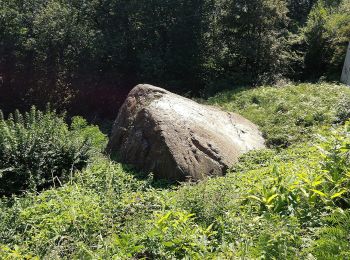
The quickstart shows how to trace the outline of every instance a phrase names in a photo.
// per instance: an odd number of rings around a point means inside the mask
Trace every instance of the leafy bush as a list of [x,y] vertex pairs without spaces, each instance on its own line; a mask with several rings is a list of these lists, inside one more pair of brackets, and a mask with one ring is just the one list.
[[305,27],[302,31],[304,41],[307,46],[304,59],[305,67],[305,73],[309,78],[312,77],[319,78],[323,76],[331,80],[339,80],[342,70],[343,65],[350,36],[350,18],[349,14],[350,10],[350,0],[344,0],[336,1],[328,0],[318,0],[309,14],[307,23]]
[[82,118],[74,118],[70,128],[65,122],[63,116],[59,116],[53,111],[48,110],[44,113],[33,107],[30,112],[22,114],[17,111],[6,120],[2,116],[0,120],[0,195],[9,195],[15,193],[19,193],[28,189],[41,189],[53,185],[59,184],[66,179],[77,169],[82,169],[87,163],[93,153],[101,150],[106,142],[105,136],[99,132],[98,127],[88,126]]

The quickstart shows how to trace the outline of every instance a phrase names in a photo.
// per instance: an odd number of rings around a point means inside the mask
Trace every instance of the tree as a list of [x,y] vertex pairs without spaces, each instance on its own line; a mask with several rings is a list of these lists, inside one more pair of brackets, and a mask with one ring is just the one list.
[[316,79],[323,76],[331,80],[339,80],[350,37],[350,1],[348,0],[335,1],[321,0],[315,5],[310,14],[306,25],[303,31],[305,42],[307,47],[304,58],[305,62],[305,73]]
[[229,73],[235,83],[247,84],[256,83],[271,82],[275,80],[275,75],[283,75],[288,69],[289,60],[292,56],[288,42],[289,33],[287,29],[289,20],[287,16],[288,10],[284,1],[278,0],[267,0],[249,1],[241,0],[227,1],[222,4],[223,14],[220,19],[221,33],[220,37],[222,42],[221,63],[223,63],[225,73]]
[[307,20],[307,18],[313,6],[317,0],[289,0],[287,1],[288,13],[288,17],[293,21],[293,25],[296,30],[301,26],[305,24]]

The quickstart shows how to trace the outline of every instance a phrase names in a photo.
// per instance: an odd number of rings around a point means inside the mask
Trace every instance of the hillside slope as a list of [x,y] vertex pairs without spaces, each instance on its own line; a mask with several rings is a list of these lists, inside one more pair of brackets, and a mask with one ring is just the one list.
[[350,246],[348,242],[348,234],[350,230],[350,176],[348,155],[350,147],[350,126],[346,121],[350,114],[350,90],[344,86],[322,83],[286,86],[282,88],[268,87],[245,89],[222,93],[208,100],[208,102],[239,113],[259,125],[266,138],[269,149],[247,153],[224,177],[206,180],[199,183],[184,183],[177,186],[154,180],[151,175],[143,177],[124,166],[99,155],[82,171],[77,173],[62,187],[49,189],[40,193],[30,192],[21,197],[1,198],[0,203],[0,258],[5,259],[181,259],[232,259],[239,258],[296,259],[304,257],[311,259],[342,259],[350,256]]

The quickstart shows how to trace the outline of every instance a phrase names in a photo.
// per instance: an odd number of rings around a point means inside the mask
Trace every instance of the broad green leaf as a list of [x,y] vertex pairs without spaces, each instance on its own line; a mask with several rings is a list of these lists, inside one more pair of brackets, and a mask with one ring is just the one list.
[[320,190],[312,189],[310,190],[317,194],[323,197],[326,197],[327,195],[321,191]]

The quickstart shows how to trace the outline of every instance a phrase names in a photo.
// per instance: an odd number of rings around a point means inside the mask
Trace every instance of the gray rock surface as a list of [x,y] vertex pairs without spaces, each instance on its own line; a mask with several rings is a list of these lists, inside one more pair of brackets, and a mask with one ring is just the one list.
[[160,88],[149,85],[139,85],[132,89],[122,107],[114,124],[111,137],[107,149],[111,153],[117,153],[121,162],[133,165],[140,170],[153,173],[156,178],[181,181],[188,179],[197,180],[202,179],[207,176],[219,176],[225,174],[226,170],[235,163],[240,155],[250,150],[264,148],[264,140],[256,125],[237,114],[222,111],[215,107],[203,105]]
[[341,78],[341,82],[350,86],[350,42],[347,51],[346,58],[345,60],[343,69]]

